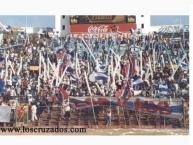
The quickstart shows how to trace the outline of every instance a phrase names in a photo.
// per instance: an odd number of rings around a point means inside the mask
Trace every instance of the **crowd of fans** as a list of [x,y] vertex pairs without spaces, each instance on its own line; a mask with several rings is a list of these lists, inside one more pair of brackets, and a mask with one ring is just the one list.
[[[164,58],[164,64],[160,61],[155,64],[155,71],[150,75],[146,79],[146,73],[148,69],[149,56],[150,56],[152,68],[153,68],[153,47],[155,46],[155,50],[158,50],[159,45],[155,45],[156,42],[161,42],[163,46],[167,47],[173,65],[178,65],[178,59],[184,57],[182,51],[177,51],[182,48],[180,44],[181,42],[189,61],[189,38],[181,39],[183,38],[177,39],[165,38],[159,34],[156,35],[150,34],[135,37],[132,34],[130,38],[117,39],[117,47],[113,50],[117,54],[121,54],[120,62],[120,70],[119,68],[120,75],[115,75],[115,89],[111,88],[112,81],[112,74],[110,74],[109,88],[108,85],[108,81],[99,80],[99,81],[93,82],[88,79],[91,90],[91,94],[90,95],[84,75],[85,70],[88,78],[92,72],[97,72],[95,61],[87,61],[90,55],[80,47],[81,40],[77,39],[74,43],[75,54],[78,54],[80,69],[80,71],[76,71],[75,68],[73,73],[67,71],[60,85],[65,90],[69,93],[69,96],[79,97],[92,95],[95,96],[115,96],[116,93],[121,90],[125,80],[125,68],[128,58],[128,49],[138,62],[139,67],[133,76],[133,80],[138,74],[141,74],[140,65],[140,58],[138,54],[137,48],[142,47],[143,60],[142,71],[144,72],[141,77],[145,84],[145,86],[141,87],[131,86],[134,91],[138,91],[141,90],[140,96],[148,97],[167,97],[171,98],[182,97],[189,97],[189,73],[188,66],[186,67],[180,66],[177,70],[173,78],[170,77],[173,72],[168,58],[168,54],[164,48],[159,56]],[[38,83],[39,74],[39,70],[32,70],[30,66],[39,66],[39,52],[40,50],[46,63],[49,57],[50,63],[57,65],[61,55],[62,51],[58,53],[53,49],[58,41],[60,46],[62,44],[66,53],[70,55],[71,51],[70,46],[73,40],[73,38],[68,37],[52,40],[48,37],[35,35],[28,35],[30,40],[25,43],[25,38],[18,38],[17,42],[13,39],[13,35],[7,35],[2,41],[0,48],[10,47],[6,51],[7,60],[11,63],[16,74],[14,74],[10,65],[8,66],[6,84],[3,89],[5,90],[0,95],[0,102],[2,106],[11,105],[14,114],[17,102],[28,102],[32,109],[33,105],[37,106],[37,114],[40,115],[40,104],[44,103],[53,107],[53,102],[63,102],[64,99],[60,92],[59,87],[55,85],[56,77],[53,81],[53,86],[50,85],[50,81],[54,76],[54,71],[50,68],[50,78],[44,76],[44,65],[41,63],[41,72],[40,83]],[[115,43],[113,38],[109,37],[108,39],[97,39],[94,41],[92,53],[96,56],[100,64],[105,66],[104,73],[108,74],[108,70],[107,61],[111,61],[110,57],[106,61],[106,53],[112,54],[113,60],[113,64],[116,64],[116,56],[112,52],[107,50],[106,47],[110,47],[111,43]],[[159,81],[165,81],[168,87],[168,95],[165,96],[159,93]],[[5,80],[5,71],[6,65],[5,63],[0,66],[1,78]],[[71,75],[79,76],[78,80],[74,82],[71,78]],[[71,63],[75,64],[75,55],[70,58]],[[1,49],[0,57],[5,58],[3,49]],[[103,44],[102,49],[99,53],[98,51],[100,44]],[[20,67],[22,57],[22,66],[18,75],[17,73]],[[156,51],[156,61],[159,54]],[[15,44],[22,44],[17,46],[11,47]],[[89,40],[85,41],[89,43]],[[87,46],[83,44],[85,48]],[[99,86],[96,85],[97,82]]]

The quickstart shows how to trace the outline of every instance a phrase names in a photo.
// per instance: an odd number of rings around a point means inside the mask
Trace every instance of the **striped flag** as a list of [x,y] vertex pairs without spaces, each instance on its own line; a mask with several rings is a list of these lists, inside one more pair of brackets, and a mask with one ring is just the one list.
[[54,33],[53,28],[47,27],[47,30],[49,37],[54,37]]
[[167,31],[167,29],[164,29],[166,28],[162,26],[159,30],[159,33],[166,33]]
[[75,49],[71,49],[73,50],[70,50],[69,54],[73,57],[74,57],[75,53]]
[[163,83],[159,83],[159,89],[160,93],[164,95],[168,95],[168,88],[167,84]]
[[78,80],[77,76],[76,76],[72,74],[70,74],[70,81],[71,79],[72,83],[76,83]]
[[135,61],[133,57],[132,59],[129,55],[129,61],[126,65],[125,70],[125,76],[127,79],[131,79],[135,72]]
[[123,86],[120,91],[115,94],[115,97],[118,98],[130,98],[132,95],[133,94],[130,88],[130,86],[129,81],[125,81],[124,85]]
[[62,95],[64,99],[68,99],[68,93],[60,86],[59,85],[59,90]]
[[107,81],[108,79],[108,75],[105,73],[99,72],[95,72],[94,76],[95,74],[95,79],[96,81],[99,80]]
[[56,54],[58,54],[63,50],[64,50],[63,46],[58,46],[53,49]]
[[123,33],[119,31],[117,31],[118,36],[119,35],[122,35]]
[[134,34],[134,29],[130,28],[130,33],[133,34]]
[[135,79],[132,81],[132,85],[134,86],[143,87],[145,85],[143,81],[144,80],[142,80],[140,75],[137,76],[133,78]]
[[4,58],[0,57],[0,67],[3,67],[4,62]]
[[99,68],[98,72],[106,73],[104,72],[106,72],[105,65],[104,65],[100,63],[99,64]]

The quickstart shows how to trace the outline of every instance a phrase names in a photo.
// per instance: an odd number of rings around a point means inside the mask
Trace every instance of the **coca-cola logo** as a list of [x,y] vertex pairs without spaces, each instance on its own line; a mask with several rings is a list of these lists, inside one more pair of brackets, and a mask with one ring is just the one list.
[[108,26],[104,25],[99,26],[99,27],[91,25],[88,29],[88,32],[92,32],[90,33],[95,32],[102,32],[100,33],[104,32],[108,32]]

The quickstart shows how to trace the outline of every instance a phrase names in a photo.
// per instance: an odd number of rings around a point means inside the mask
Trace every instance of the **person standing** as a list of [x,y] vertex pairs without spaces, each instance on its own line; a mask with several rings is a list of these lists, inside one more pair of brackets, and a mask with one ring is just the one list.
[[16,107],[16,102],[14,100],[11,105],[11,110],[13,119],[15,120],[16,117],[15,116],[16,111],[15,113]]
[[37,107],[37,115],[39,118],[40,114],[40,104],[41,106],[40,102],[41,103],[39,99],[38,99],[36,103]]
[[[70,107],[69,100],[67,100],[64,106],[65,106],[65,113],[64,117],[66,117],[67,117],[69,121],[70,119]],[[64,118],[64,119],[65,119],[66,118]]]
[[34,121],[34,117],[36,121],[37,120],[36,111],[37,113],[37,108],[35,104],[33,104],[32,107],[32,121]]
[[107,112],[107,122],[106,126],[109,126],[107,125],[111,126],[111,111],[110,107],[108,107]]

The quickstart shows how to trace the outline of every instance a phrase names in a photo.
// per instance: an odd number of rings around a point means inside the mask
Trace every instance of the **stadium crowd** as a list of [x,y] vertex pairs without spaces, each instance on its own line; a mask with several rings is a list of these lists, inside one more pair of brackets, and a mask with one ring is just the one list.
[[[84,49],[87,45],[89,46],[89,40],[85,40],[87,44],[83,43],[81,39],[74,41],[72,37],[59,38],[59,46],[57,44],[58,40],[52,40],[48,37],[43,36],[29,35],[29,41],[25,42],[25,38],[18,38],[18,41],[14,40],[12,34],[6,36],[8,37],[3,39],[0,47],[3,48],[9,47],[3,55],[5,50],[1,49],[0,57],[2,61],[0,64],[1,80],[1,84],[4,83],[0,90],[0,102],[1,106],[9,105],[12,106],[12,112],[15,113],[16,106],[16,102],[29,103],[31,109],[35,104],[37,111],[37,115],[39,116],[42,110],[40,108],[43,102],[50,106],[53,106],[55,102],[62,102],[65,100],[60,91],[60,86],[67,92],[69,96],[79,97],[86,96],[115,96],[122,88],[124,84],[127,70],[126,69],[129,57],[132,56],[134,61],[135,69],[131,79],[132,82],[139,78],[142,82],[143,86],[130,84],[130,88],[134,92],[140,92],[138,95],[146,97],[161,97],[174,98],[179,97],[189,98],[189,73],[187,60],[189,60],[189,37],[183,40],[182,38],[178,39],[165,38],[159,34],[155,35],[151,34],[143,35],[133,35],[128,39],[125,38],[114,40],[112,36],[107,39],[95,39],[91,50],[99,64],[96,64],[90,53]],[[73,72],[67,69],[67,70],[59,86],[57,84],[57,77],[54,75],[55,71],[49,65],[50,77],[46,77],[45,74],[46,69],[43,63],[40,64],[40,51],[47,65],[49,57],[50,63],[57,67],[59,60],[63,60],[63,62],[72,66]],[[91,74],[101,72],[107,75],[108,73],[108,78],[91,81]],[[160,87],[160,82],[167,86],[167,95],[161,92]],[[141,64],[139,50],[141,46],[142,52],[142,71],[140,68]],[[41,66],[41,76],[39,73],[39,69],[33,70],[31,66],[40,66]],[[172,69],[170,60],[174,69],[182,62],[183,62],[172,77],[174,71]],[[84,73],[85,71],[86,73],[91,92],[90,94]],[[5,55],[7,58],[7,64],[10,64],[7,69],[7,77],[5,80],[6,72],[6,68]],[[113,69],[117,70],[115,77],[112,70],[110,74],[108,69]],[[153,66],[153,55],[155,54],[155,70]],[[187,59],[182,59],[184,55],[184,51],[187,57]],[[120,61],[117,60],[117,55],[120,55]],[[79,65],[76,62],[76,56],[77,56]],[[16,44],[22,44],[17,46],[11,47]],[[108,67],[113,63],[113,68]],[[114,43],[114,49],[110,46]],[[119,63],[118,68],[116,68],[117,62]],[[65,102],[62,107],[65,109]],[[107,49],[111,47],[113,51]],[[63,45],[62,50],[60,45]],[[182,52],[182,46],[184,50]],[[20,65],[22,60],[22,66]],[[153,51],[155,49],[155,53]]]

